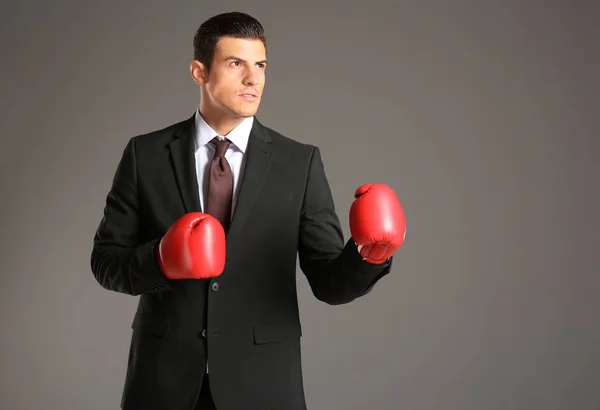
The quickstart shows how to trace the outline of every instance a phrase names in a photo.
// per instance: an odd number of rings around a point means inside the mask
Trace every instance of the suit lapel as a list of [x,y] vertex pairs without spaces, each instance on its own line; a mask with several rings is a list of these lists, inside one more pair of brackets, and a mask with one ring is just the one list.
[[248,142],[246,163],[244,173],[239,192],[236,206],[228,233],[227,244],[228,248],[235,246],[237,241],[243,239],[244,225],[251,214],[252,210],[260,196],[261,190],[273,160],[275,153],[272,143],[272,139],[265,127],[255,118]]
[[201,211],[197,176],[195,166],[195,154],[194,127],[195,115],[183,122],[182,126],[175,133],[174,139],[168,144],[180,195],[186,211],[186,213]]

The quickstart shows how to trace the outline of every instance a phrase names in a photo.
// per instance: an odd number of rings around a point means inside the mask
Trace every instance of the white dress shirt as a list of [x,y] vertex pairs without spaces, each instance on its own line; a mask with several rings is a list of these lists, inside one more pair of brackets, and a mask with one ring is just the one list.
[[[204,210],[207,199],[210,164],[215,154],[215,146],[209,142],[215,137],[222,139],[226,137],[232,142],[224,155],[231,167],[233,175],[233,184],[232,217],[236,205],[240,184],[244,171],[246,159],[246,151],[250,133],[253,123],[254,117],[250,117],[246,118],[226,136],[220,135],[209,126],[197,110],[195,117],[195,158],[200,200],[202,210]],[[205,372],[208,373],[208,360],[207,360]]]
[[231,215],[233,215],[237,202],[237,198],[245,165],[246,151],[250,133],[253,123],[255,117],[250,117],[246,118],[226,136],[220,135],[209,126],[197,109],[195,117],[195,158],[201,208],[204,211],[207,198],[210,164],[215,154],[215,146],[209,142],[215,137],[229,139],[231,143],[225,155],[225,156],[231,167],[233,175],[233,199]]

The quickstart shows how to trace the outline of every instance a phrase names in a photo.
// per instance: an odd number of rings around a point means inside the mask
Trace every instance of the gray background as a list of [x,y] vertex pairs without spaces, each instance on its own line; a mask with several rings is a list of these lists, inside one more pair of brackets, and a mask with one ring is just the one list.
[[320,146],[345,233],[349,235],[347,215],[355,188],[366,182],[388,182],[397,192],[407,214],[408,232],[392,273],[369,295],[349,305],[333,307],[315,301],[301,273],[298,282],[304,331],[303,350],[306,391],[309,409],[472,410],[600,410],[600,282],[598,252],[599,217],[598,8],[592,1],[420,1],[351,5],[347,2],[187,1],[70,1],[2,3],[1,16],[1,168],[2,198],[0,302],[1,358],[0,408],[5,409],[117,409],[123,384],[135,298],[106,291],[95,282],[89,266],[92,241],[121,152],[130,137],[190,117],[199,102],[199,93],[189,74],[193,33],[203,20],[221,11],[242,10],[257,16],[267,29],[269,66],[266,92],[258,118],[288,136]]

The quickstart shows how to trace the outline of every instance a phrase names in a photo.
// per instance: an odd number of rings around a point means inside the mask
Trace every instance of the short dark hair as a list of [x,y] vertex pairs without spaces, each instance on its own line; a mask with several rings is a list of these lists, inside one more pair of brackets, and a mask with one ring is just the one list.
[[214,56],[216,45],[221,38],[226,36],[237,38],[261,40],[266,47],[266,40],[263,26],[257,19],[245,13],[239,12],[227,12],[212,17],[202,23],[195,34],[193,42],[194,50],[194,59],[199,61],[204,64],[207,69],[210,70]]

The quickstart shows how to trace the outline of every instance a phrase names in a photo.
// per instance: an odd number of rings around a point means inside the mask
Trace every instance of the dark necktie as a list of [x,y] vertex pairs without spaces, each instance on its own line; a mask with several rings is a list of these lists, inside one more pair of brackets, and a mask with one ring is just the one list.
[[216,218],[223,226],[226,233],[228,229],[231,217],[231,212],[233,192],[233,175],[230,165],[226,159],[225,154],[231,142],[226,139],[221,140],[216,137],[210,141],[216,148],[215,155],[210,165],[208,193],[206,208],[206,212]]

